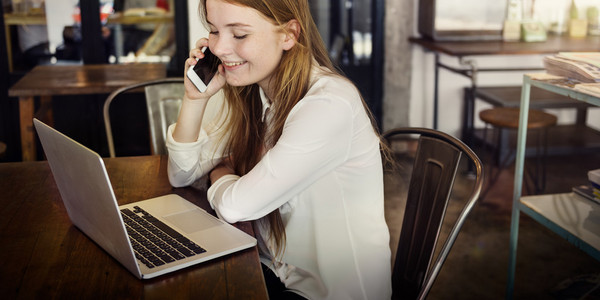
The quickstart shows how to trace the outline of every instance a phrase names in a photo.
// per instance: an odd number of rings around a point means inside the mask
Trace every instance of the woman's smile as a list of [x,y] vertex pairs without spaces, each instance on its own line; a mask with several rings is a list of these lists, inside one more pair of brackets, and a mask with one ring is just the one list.
[[223,61],[222,63],[225,68],[229,69],[233,69],[238,66],[240,66],[246,63],[246,61],[234,62]]
[[207,19],[209,26],[209,47],[213,53],[221,59],[225,72],[225,77],[229,85],[236,86],[245,86],[257,83],[263,90],[268,90],[270,80],[280,63],[284,52],[292,46],[286,46],[287,35],[281,26],[277,25],[258,11],[249,7],[221,0],[207,0]]

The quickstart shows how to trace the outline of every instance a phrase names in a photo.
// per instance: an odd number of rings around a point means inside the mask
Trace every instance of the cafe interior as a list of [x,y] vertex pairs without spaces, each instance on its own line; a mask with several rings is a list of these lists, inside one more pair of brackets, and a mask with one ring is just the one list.
[[[596,53],[596,68],[600,70],[600,0],[309,0],[311,11],[334,63],[359,89],[396,158],[402,167],[385,170],[385,207],[393,259],[401,248],[407,198],[413,195],[411,178],[421,173],[417,164],[422,142],[415,133],[397,137],[393,129],[424,128],[447,136],[468,147],[450,179],[449,194],[442,205],[443,218],[433,245],[416,288],[421,299],[600,299],[600,191],[589,200],[573,192],[575,187],[591,184],[590,173],[600,167],[600,95],[574,89],[572,78],[563,75],[561,84],[547,84],[546,57],[563,53]],[[0,57],[0,198],[0,245],[0,266],[1,294],[11,298],[114,296],[126,290],[128,298],[185,297],[224,299],[265,299],[263,274],[256,267],[256,248],[150,280],[138,280],[70,223],[31,120],[39,119],[100,155],[105,163],[119,202],[140,200],[172,192],[205,199],[205,188],[171,189],[166,178],[164,128],[176,120],[181,99],[185,60],[197,39],[208,35],[198,16],[198,0],[3,0]],[[22,226],[21,222],[40,217],[44,230]],[[37,258],[45,244],[52,245],[49,263]],[[49,213],[29,208],[42,200]],[[239,229],[252,233],[252,227],[241,223]],[[82,254],[94,257],[93,261],[75,256]],[[86,288],[87,281],[102,282]],[[600,76],[594,81],[599,92]]]

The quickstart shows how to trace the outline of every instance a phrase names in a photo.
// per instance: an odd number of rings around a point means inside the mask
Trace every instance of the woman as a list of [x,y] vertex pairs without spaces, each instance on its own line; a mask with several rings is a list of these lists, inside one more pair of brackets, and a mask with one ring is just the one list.
[[[208,174],[212,184],[208,191],[209,201],[219,216],[229,222],[254,221],[262,261],[270,295],[274,299],[300,296],[310,299],[387,299],[391,296],[389,233],[384,219],[383,198],[383,173],[378,137],[360,94],[351,82],[335,72],[305,0],[201,0],[200,10],[209,28],[209,38],[199,40],[186,63],[186,70],[204,56],[200,48],[208,46],[221,62],[219,70],[204,93],[200,93],[189,80],[185,80],[186,90],[178,122],[169,128],[167,146],[169,150],[169,178],[173,186],[185,186]],[[202,125],[208,99],[222,88],[227,104],[225,122]],[[270,281],[271,276],[281,283],[281,294],[277,295]]]

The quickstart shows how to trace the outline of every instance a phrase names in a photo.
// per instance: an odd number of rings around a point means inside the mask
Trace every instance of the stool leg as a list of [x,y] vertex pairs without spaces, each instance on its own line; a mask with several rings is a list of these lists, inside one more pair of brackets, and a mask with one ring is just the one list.
[[547,129],[540,129],[538,132],[538,139],[536,149],[536,159],[535,174],[532,179],[535,193],[538,194],[545,190],[546,174],[546,169],[547,145]]
[[536,194],[539,194],[542,190],[542,182],[540,182],[541,176],[540,177],[541,169],[544,167],[542,159],[542,154],[540,150],[543,146],[544,130],[540,129],[538,133],[538,145],[536,150],[535,153],[536,159],[535,157],[536,162],[535,171],[535,190]]
[[531,179],[532,187],[526,186],[528,193],[540,194],[545,190],[546,176],[546,169],[547,147],[547,128],[537,130],[537,140],[535,154],[535,170],[532,172],[529,168],[527,173]]
[[484,128],[483,135],[481,142],[482,150],[485,154],[486,151],[487,137],[487,133],[489,125],[489,124],[486,123]]
[[[510,162],[514,161],[515,156],[516,152],[510,150],[504,155],[502,155],[502,143],[504,139],[504,135],[508,135],[508,129],[496,128],[496,138],[497,140],[496,153],[495,155],[497,163],[497,170],[495,180],[497,180],[501,173],[503,169],[507,167],[510,163]],[[505,130],[505,132],[502,131]]]
[[540,134],[544,136],[540,137],[543,139],[543,151],[541,161],[540,160],[541,166],[541,180],[539,189],[539,193],[543,192],[545,190],[546,180],[546,169],[548,146],[548,132],[547,128],[544,128]]
[[[492,163],[497,164],[495,168],[496,169],[494,174],[491,174],[494,168],[490,167],[490,180],[488,185],[487,190],[491,189],[491,188],[499,178],[502,171],[515,159],[516,151],[510,151],[503,156],[502,153],[500,144],[501,144],[503,136],[502,137],[503,131],[502,133],[503,128],[499,127],[494,127],[494,138],[497,144],[492,155],[493,161]],[[507,132],[503,134],[508,134]]]
[[535,159],[535,168],[532,172],[531,168],[525,167],[525,170],[531,181],[531,184],[524,187],[527,189],[527,194],[538,194],[540,191],[540,169],[542,164],[541,159],[542,137],[542,130],[536,130],[536,138],[537,136],[534,161]]
[[[490,147],[489,161],[490,163],[487,171],[488,173],[486,177],[488,176],[487,185],[481,193],[480,196],[480,202],[483,202],[484,197],[494,185],[497,180],[498,179],[502,169],[502,164],[498,162],[500,155],[498,149],[499,149],[497,144],[495,147],[491,146]],[[482,144],[483,142],[483,150],[486,151],[487,137],[487,133],[489,125],[487,122],[484,129]],[[499,131],[502,129],[501,128],[493,127],[493,134],[492,141],[495,140],[498,144],[500,137]]]

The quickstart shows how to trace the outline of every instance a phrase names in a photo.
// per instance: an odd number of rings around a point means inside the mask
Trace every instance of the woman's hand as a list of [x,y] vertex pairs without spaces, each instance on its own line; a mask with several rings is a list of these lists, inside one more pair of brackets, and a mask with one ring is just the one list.
[[[206,100],[216,93],[217,91],[223,87],[226,81],[225,79],[224,70],[221,64],[219,64],[218,71],[212,79],[207,86],[207,90],[202,94],[195,85],[191,81],[187,76],[184,76],[184,81],[186,98],[190,100],[205,99]],[[196,42],[196,48],[192,49],[190,52],[189,58],[186,60],[185,73],[187,74],[188,69],[193,66],[200,62],[196,59],[203,59],[205,54],[201,51],[204,47],[208,47],[208,39],[202,38]]]
[[[197,88],[185,74],[184,79],[185,92],[182,103],[176,126],[172,136],[175,141],[185,143],[193,142],[197,141],[199,134],[206,107],[210,98],[222,88],[226,81],[223,66],[219,64],[219,70],[208,85],[206,91],[202,93]],[[197,41],[196,47],[190,51],[190,57],[186,60],[185,71],[186,74],[188,69],[197,63],[196,58],[203,59],[204,55],[201,50],[203,47],[208,46],[208,40],[204,38]]]
[[231,161],[231,157],[225,159],[219,164],[210,172],[209,176],[211,183],[213,183],[223,176],[231,174],[235,174]]

